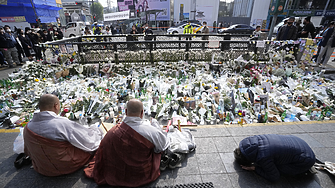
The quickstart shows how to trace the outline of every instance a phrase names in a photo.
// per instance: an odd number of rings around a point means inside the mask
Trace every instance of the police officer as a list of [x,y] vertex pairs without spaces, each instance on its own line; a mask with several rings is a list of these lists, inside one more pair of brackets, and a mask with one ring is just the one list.
[[[192,27],[190,22],[188,22],[188,23],[184,28],[183,34],[193,34],[193,27]],[[192,39],[191,35],[190,37],[186,37],[186,40],[192,40]]]

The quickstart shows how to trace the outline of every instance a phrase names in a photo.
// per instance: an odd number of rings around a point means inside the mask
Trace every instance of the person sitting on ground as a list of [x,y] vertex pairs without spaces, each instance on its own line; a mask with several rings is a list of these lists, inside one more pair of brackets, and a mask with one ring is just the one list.
[[305,173],[314,165],[316,159],[313,151],[306,142],[299,138],[295,136],[289,135],[284,135],[269,134],[265,135],[261,135],[251,136],[244,139],[239,143],[239,147],[235,149],[234,154],[236,162],[241,165],[243,169],[251,171],[255,171],[257,174],[270,181],[275,181],[279,180],[281,174],[292,176]]
[[74,172],[81,168],[89,162],[93,153],[98,149],[100,142],[103,137],[103,132],[95,125],[90,126],[89,128],[72,121],[64,117],[57,116],[61,108],[59,100],[57,96],[50,94],[43,94],[39,100],[39,106],[40,112],[34,114],[33,118],[27,125],[24,130],[24,150],[26,155],[30,156],[34,169],[39,173],[46,176],[57,176]]
[[297,36],[297,27],[293,25],[294,21],[295,21],[295,17],[290,17],[288,21],[287,20],[287,25],[282,26],[278,32],[277,39],[278,40],[296,40]]
[[169,146],[170,143],[167,138],[166,134],[158,124],[157,120],[153,119],[151,124],[148,120],[143,119],[144,114],[142,101],[135,99],[131,99],[127,104],[126,113],[126,117],[122,123],[115,126],[110,130],[107,133],[101,143],[92,161],[87,168],[84,169],[86,176],[90,178],[93,178],[98,185],[108,184],[114,186],[118,186],[137,187],[151,182],[157,179],[160,175],[160,168],[161,152],[165,151]]

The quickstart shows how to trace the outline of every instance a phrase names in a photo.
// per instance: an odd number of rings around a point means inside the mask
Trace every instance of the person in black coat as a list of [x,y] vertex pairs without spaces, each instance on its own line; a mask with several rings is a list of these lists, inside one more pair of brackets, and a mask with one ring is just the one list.
[[19,61],[16,47],[15,46],[15,39],[5,32],[4,28],[0,28],[0,49],[5,58],[8,63],[10,68],[13,67],[13,63],[19,64]]
[[242,168],[249,171],[255,171],[257,174],[270,181],[275,181],[279,180],[281,174],[292,176],[302,174],[306,172],[314,165],[316,160],[315,155],[313,151],[306,142],[299,138],[295,136],[291,135],[285,135],[268,134],[262,135],[251,136],[244,139],[239,143],[239,148],[235,148],[234,154],[236,162],[241,165]]
[[290,17],[288,21],[287,20],[287,25],[282,26],[279,31],[277,35],[277,40],[296,40],[297,36],[297,27],[293,25],[294,21],[295,21],[295,17]]
[[30,32],[29,31],[26,27],[26,32],[22,31],[24,30],[18,29],[18,37],[21,43],[24,50],[26,56],[30,61],[34,59],[33,58],[30,52],[31,49],[33,49],[33,45],[28,35],[26,34]]
[[28,34],[28,35],[33,45],[33,48],[36,54],[36,60],[41,60],[42,58],[41,50],[39,46],[40,38],[39,34],[37,32],[33,31]]
[[300,36],[300,38],[309,38],[309,37],[313,39],[314,39],[316,35],[315,31],[315,27],[311,21],[311,17],[309,16],[305,18],[303,22],[304,27],[302,29]]

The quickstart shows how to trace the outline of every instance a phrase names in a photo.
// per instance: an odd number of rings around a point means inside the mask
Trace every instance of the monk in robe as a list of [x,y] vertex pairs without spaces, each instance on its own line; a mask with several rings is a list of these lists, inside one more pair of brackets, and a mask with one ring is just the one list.
[[92,157],[93,153],[97,150],[103,137],[103,133],[101,129],[94,125],[90,126],[89,128],[72,121],[64,117],[61,117],[57,115],[60,111],[60,103],[57,96],[50,94],[45,94],[40,97],[39,102],[39,106],[40,112],[34,114],[33,118],[27,125],[24,130],[24,150],[26,155],[30,156],[34,169],[39,173],[46,176],[57,176],[74,172],[86,165]]
[[119,186],[136,187],[147,184],[157,179],[160,175],[160,167],[161,153],[169,147],[169,142],[166,136],[166,134],[158,124],[157,120],[152,120],[152,122],[143,119],[143,106],[142,102],[136,99],[131,99],[127,104],[126,113],[126,117],[122,123],[115,126],[108,131],[101,143],[93,159],[90,163],[88,167],[84,169],[86,176],[90,178],[93,178],[98,185],[108,184],[112,186]]

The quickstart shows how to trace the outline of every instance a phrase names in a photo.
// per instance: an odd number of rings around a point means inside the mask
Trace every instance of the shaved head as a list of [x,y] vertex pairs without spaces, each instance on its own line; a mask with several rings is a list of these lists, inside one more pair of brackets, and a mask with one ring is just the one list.
[[60,105],[58,97],[52,94],[45,94],[41,96],[39,100],[39,107],[40,111],[53,111],[57,114],[59,113]]
[[141,116],[143,116],[143,104],[140,100],[136,99],[133,99],[129,100],[127,104],[126,115],[129,116],[141,117],[142,118]]

